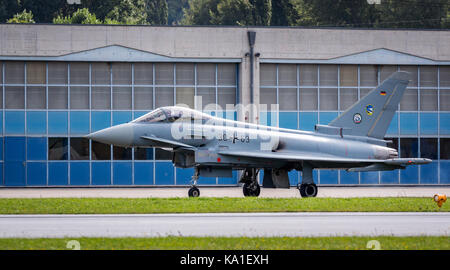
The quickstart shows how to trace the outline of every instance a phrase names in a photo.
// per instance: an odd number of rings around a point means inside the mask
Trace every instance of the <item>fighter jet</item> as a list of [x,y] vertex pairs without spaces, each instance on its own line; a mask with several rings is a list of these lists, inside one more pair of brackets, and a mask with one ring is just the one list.
[[232,177],[232,170],[241,170],[240,182],[243,186],[243,195],[248,196],[259,196],[260,189],[258,173],[263,170],[263,187],[289,188],[288,171],[297,170],[302,172],[302,179],[298,186],[301,197],[315,197],[319,189],[314,182],[313,169],[337,169],[351,171],[384,171],[402,169],[409,165],[426,164],[432,161],[424,158],[399,158],[397,150],[386,146],[391,142],[383,139],[409,81],[409,72],[396,72],[327,125],[316,125],[313,132],[281,128],[224,119],[181,106],[160,107],[128,123],[117,125],[89,134],[87,138],[107,144],[125,147],[156,147],[171,151],[173,164],[177,167],[184,168],[195,167],[188,195],[196,198],[201,194],[197,186],[199,177]]

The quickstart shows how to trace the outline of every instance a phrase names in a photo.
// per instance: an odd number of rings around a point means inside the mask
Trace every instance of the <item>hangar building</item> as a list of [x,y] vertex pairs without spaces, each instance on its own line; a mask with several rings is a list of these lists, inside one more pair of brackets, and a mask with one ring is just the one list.
[[[187,185],[194,169],[179,169],[172,166],[168,152],[151,149],[126,149],[89,141],[82,137],[88,133],[131,120],[157,107],[182,103],[198,108],[193,96],[202,96],[202,105],[215,104],[215,115],[294,129],[313,130],[316,123],[326,124],[396,70],[406,70],[412,74],[412,80],[386,135],[398,150],[401,157],[422,157],[434,159],[431,164],[395,171],[350,173],[343,171],[326,170],[315,172],[317,183],[321,185],[427,185],[450,185],[450,30],[386,30],[318,28],[214,27],[177,27],[78,25],[0,24],[0,131],[2,135],[0,145],[0,186],[104,186]],[[226,104],[251,104],[279,104],[279,110],[261,110],[254,115],[243,110],[226,114],[218,109]],[[235,173],[233,178],[200,178],[199,185],[236,185],[238,180]],[[291,185],[296,185],[302,175],[296,172],[290,172]],[[249,43],[250,32],[256,34],[253,51]]]

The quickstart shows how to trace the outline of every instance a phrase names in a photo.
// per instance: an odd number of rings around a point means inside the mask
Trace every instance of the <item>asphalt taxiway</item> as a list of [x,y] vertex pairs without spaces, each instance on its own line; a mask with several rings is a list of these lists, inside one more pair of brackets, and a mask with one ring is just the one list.
[[0,215],[0,237],[4,238],[9,237],[31,238],[44,237],[152,237],[175,236],[223,236],[232,237],[243,236],[252,237],[289,236],[293,237],[340,236],[450,236],[450,213],[412,213],[342,213],[255,213],[191,214],[162,214],[140,215]]
[[[50,187],[48,188],[0,188],[0,198],[65,198],[69,197],[78,198],[101,197],[106,198],[141,198],[158,197],[162,198],[179,197],[188,197],[188,187],[149,187],[127,188],[123,187],[93,188],[60,188]],[[348,187],[342,186],[338,187],[324,186],[319,186],[318,197],[351,198],[349,197],[427,197],[431,198],[436,194],[450,194],[450,186],[384,186],[378,187],[356,186]],[[201,197],[243,197],[242,187],[200,187]],[[262,188],[260,197],[271,198],[300,198],[299,191],[294,186],[289,189],[268,189]]]

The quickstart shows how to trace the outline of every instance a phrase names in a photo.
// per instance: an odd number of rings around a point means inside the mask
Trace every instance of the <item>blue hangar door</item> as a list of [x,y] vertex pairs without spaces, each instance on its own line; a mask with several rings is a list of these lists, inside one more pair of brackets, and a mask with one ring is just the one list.
[[26,170],[26,141],[25,137],[5,137],[5,151],[4,168],[5,186],[26,186],[26,180],[25,176]]

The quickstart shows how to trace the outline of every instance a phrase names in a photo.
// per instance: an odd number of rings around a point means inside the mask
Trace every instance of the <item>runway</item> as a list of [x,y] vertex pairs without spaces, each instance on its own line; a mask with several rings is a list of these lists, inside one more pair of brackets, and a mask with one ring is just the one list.
[[255,237],[286,236],[295,237],[335,236],[450,236],[450,213],[441,213],[268,213],[202,214],[165,214],[143,215],[0,215],[0,237],[4,238],[15,237],[25,238],[52,237],[151,237],[174,236],[220,236],[235,237],[240,236]]

